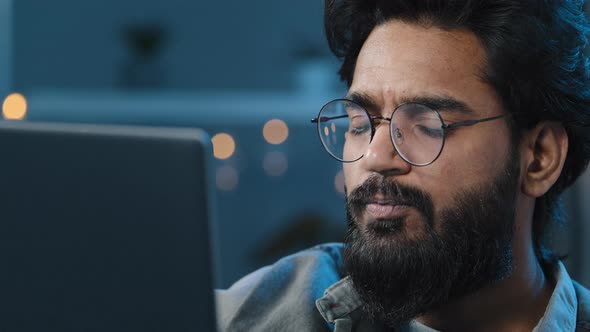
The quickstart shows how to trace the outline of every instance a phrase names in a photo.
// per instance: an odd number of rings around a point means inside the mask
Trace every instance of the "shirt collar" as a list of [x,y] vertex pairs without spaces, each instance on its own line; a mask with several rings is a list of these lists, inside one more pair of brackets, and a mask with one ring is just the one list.
[[[576,322],[577,305],[577,300],[572,281],[561,261],[558,264],[555,274],[556,285],[544,314],[532,332],[542,332],[563,330],[574,330]],[[354,311],[361,307],[362,303],[358,294],[354,289],[352,281],[349,277],[345,277],[332,285],[324,291],[324,296],[316,301],[316,306],[321,315],[327,322],[332,323],[337,319],[343,317],[348,316]],[[417,322],[413,321],[414,329],[418,329],[425,326]]]
[[559,331],[571,331],[575,330],[578,303],[573,283],[561,261],[559,262],[555,274],[556,285],[544,314],[537,325],[532,332]]
[[332,323],[339,318],[347,316],[360,307],[362,303],[358,294],[353,287],[351,278],[347,276],[332,285],[324,291],[324,296],[316,301],[316,306],[323,317],[327,322]]

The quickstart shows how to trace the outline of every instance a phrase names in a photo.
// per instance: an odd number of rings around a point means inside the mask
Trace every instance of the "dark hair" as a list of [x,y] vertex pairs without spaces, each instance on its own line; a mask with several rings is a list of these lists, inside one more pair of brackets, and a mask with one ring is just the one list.
[[482,76],[498,93],[506,110],[524,116],[515,116],[511,124],[514,142],[518,142],[522,130],[531,128],[541,121],[557,121],[563,124],[569,139],[569,147],[563,170],[557,181],[546,194],[536,200],[533,227],[533,240],[537,257],[544,263],[550,263],[557,259],[556,254],[545,246],[547,227],[550,223],[561,221],[560,194],[577,179],[586,168],[590,160],[590,132],[582,127],[590,122],[590,76],[588,58],[584,53],[590,28],[584,13],[583,0],[363,0],[325,0],[325,28],[329,45],[333,53],[342,60],[340,78],[350,86],[357,58],[361,48],[370,33],[375,27],[392,19],[397,19],[410,23],[435,26],[442,29],[469,29],[477,36],[486,53],[486,67]]

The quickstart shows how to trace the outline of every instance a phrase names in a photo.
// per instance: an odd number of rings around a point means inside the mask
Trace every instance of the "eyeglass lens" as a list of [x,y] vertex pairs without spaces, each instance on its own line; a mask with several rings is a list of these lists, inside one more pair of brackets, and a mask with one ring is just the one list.
[[[418,104],[404,104],[394,110],[389,128],[392,141],[398,154],[405,160],[414,165],[426,165],[432,163],[439,155],[444,144],[444,133],[442,120],[437,112],[424,105]],[[330,155],[343,162],[351,162],[360,159],[368,150],[372,137],[372,131],[371,120],[366,110],[356,103],[346,100],[335,100],[325,105],[320,112],[318,124],[319,136],[324,147]],[[384,120],[376,119],[374,125],[379,127]]]

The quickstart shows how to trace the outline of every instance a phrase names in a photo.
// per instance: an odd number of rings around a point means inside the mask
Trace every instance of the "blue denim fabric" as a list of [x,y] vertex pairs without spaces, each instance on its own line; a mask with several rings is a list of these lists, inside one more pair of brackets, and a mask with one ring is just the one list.
[[[363,319],[360,310],[361,303],[350,279],[342,276],[342,244],[333,243],[318,246],[286,257],[271,265],[258,270],[243,278],[226,290],[217,290],[216,295],[219,331],[283,331],[288,332],[323,331],[346,332],[360,331],[375,332],[388,330],[383,326]],[[590,292],[570,279],[564,266],[560,263],[555,277],[557,284],[544,316],[536,328],[536,332],[563,331],[590,332]],[[420,332],[433,330],[413,320],[401,330],[405,332]]]

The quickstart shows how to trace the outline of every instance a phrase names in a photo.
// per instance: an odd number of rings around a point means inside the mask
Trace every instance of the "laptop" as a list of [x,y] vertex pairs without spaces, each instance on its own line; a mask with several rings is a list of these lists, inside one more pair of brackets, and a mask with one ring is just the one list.
[[0,121],[0,331],[215,331],[212,262],[210,244],[210,193],[207,175],[210,145],[207,135],[199,129],[21,122]]

